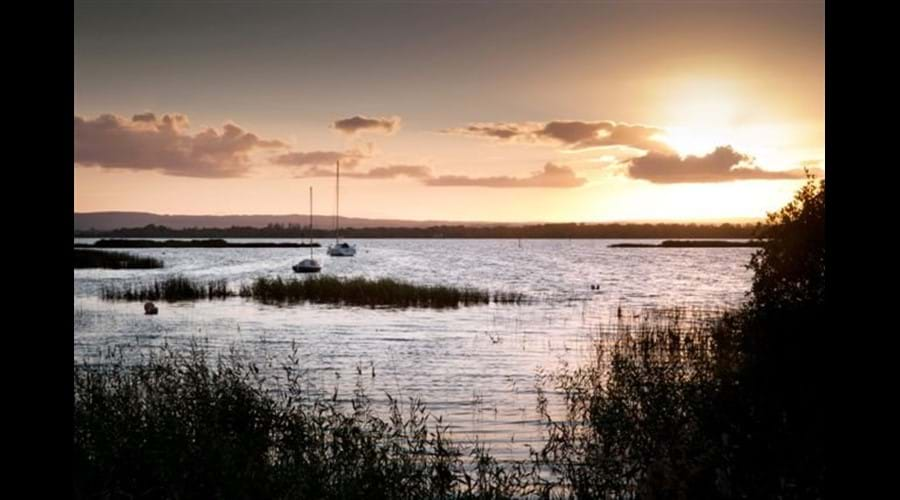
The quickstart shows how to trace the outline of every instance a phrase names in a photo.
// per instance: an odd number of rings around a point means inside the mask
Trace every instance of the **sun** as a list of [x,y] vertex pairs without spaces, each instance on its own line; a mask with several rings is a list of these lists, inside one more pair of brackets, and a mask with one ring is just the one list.
[[665,93],[666,101],[662,111],[669,126],[659,139],[669,145],[681,156],[707,154],[719,146],[727,145],[734,140],[737,126],[746,112],[744,105],[732,83],[726,80],[706,78],[681,79],[673,83]]
[[729,137],[726,130],[701,127],[676,126],[667,128],[665,133],[659,137],[660,140],[671,147],[677,154],[683,157],[688,155],[699,156],[707,154],[713,151],[717,147],[729,144]]

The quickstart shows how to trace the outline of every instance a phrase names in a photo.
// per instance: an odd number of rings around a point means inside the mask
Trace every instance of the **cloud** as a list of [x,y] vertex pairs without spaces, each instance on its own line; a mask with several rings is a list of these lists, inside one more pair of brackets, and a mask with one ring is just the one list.
[[505,141],[514,141],[530,143],[548,143],[561,145],[570,149],[582,149],[594,147],[610,147],[621,146],[662,153],[673,153],[672,149],[666,144],[656,139],[664,133],[663,129],[649,126],[618,123],[611,121],[570,121],[556,120],[544,123],[475,123],[462,128],[444,130],[443,132],[490,137]]
[[[403,176],[419,179],[426,179],[431,178],[431,171],[429,167],[416,165],[391,165],[393,166],[377,167],[373,168],[367,171],[342,173],[342,176],[353,178],[366,179],[391,179]],[[308,177],[330,177],[335,175],[335,171],[331,169],[324,169],[316,167],[311,167],[298,174],[297,177],[305,178]]]
[[453,129],[445,130],[446,133],[455,133],[486,136],[506,140],[517,138],[527,138],[531,132],[527,125],[498,123],[485,123],[483,124],[472,124],[461,129]]
[[566,166],[558,166],[548,162],[542,171],[534,172],[531,176],[522,178],[505,176],[489,177],[443,176],[426,179],[425,184],[431,186],[472,186],[502,188],[521,188],[530,187],[553,188],[574,188],[584,185],[588,180],[576,176],[573,170]]
[[358,165],[361,160],[367,158],[367,155],[358,150],[350,150],[345,152],[329,151],[291,152],[276,156],[271,159],[273,163],[286,166],[308,166],[312,167],[319,166],[334,166],[340,160],[343,167],[352,168]]
[[75,141],[75,164],[83,166],[97,166],[110,169],[157,170],[169,175],[178,176],[219,178],[243,176],[251,167],[249,155],[257,150],[269,148],[282,148],[286,146],[283,142],[275,140],[264,140],[232,123],[226,123],[220,133],[210,127],[195,135],[190,135],[187,131],[189,124],[188,118],[181,114],[168,114],[158,117],[152,113],[135,114],[130,120],[111,114],[105,114],[93,119],[74,116]]
[[400,117],[378,118],[370,118],[358,115],[353,117],[335,121],[331,126],[334,128],[348,134],[353,134],[359,131],[366,130],[380,130],[388,133],[392,133],[399,128],[400,122]]
[[[768,171],[752,165],[752,158],[736,151],[729,146],[720,146],[714,151],[704,156],[688,156],[684,158],[674,155],[651,152],[644,156],[632,159],[627,162],[627,172],[630,177],[661,184],[680,183],[699,183],[722,182],[741,180],[768,180],[799,179],[806,178],[803,169],[796,169],[785,171]],[[812,169],[811,173],[816,173],[821,169]]]
[[431,172],[430,168],[426,166],[410,165],[392,165],[394,166],[380,167],[373,168],[367,172],[352,173],[347,176],[352,177],[374,179],[383,179],[394,178],[400,176],[405,176],[411,178],[426,179],[431,178]]

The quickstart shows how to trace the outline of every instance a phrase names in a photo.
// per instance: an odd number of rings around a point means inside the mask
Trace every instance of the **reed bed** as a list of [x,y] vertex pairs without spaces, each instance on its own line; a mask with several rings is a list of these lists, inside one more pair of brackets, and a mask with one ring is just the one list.
[[137,301],[154,301],[163,300],[168,302],[210,299],[223,299],[235,296],[245,297],[267,304],[289,304],[305,302],[371,307],[407,307],[452,308],[493,303],[506,304],[520,304],[526,302],[526,297],[521,293],[506,291],[491,292],[469,287],[456,287],[436,285],[419,285],[403,281],[386,278],[372,280],[360,277],[345,279],[329,276],[320,276],[288,279],[259,277],[248,285],[242,285],[238,293],[229,289],[226,280],[218,280],[202,283],[193,281],[183,276],[176,276],[142,285],[109,286],[101,289],[101,297],[106,300]]
[[170,302],[209,299],[223,299],[235,296],[234,292],[228,289],[226,280],[216,280],[203,283],[198,283],[182,276],[176,276],[144,285],[111,286],[101,289],[101,297],[106,300],[135,301],[163,301]]
[[[817,425],[813,417],[784,421],[780,411],[768,422],[755,410],[772,398],[768,371],[759,374],[744,342],[774,328],[779,335],[804,328],[796,322],[761,320],[741,310],[710,317],[675,311],[653,311],[616,322],[613,338],[595,343],[596,351],[586,364],[538,376],[536,402],[546,442],[523,460],[499,462],[484,448],[455,445],[441,419],[430,414],[419,400],[403,405],[389,396],[386,408],[374,406],[359,385],[350,398],[307,391],[296,348],[286,363],[260,367],[233,353],[212,365],[196,346],[181,352],[167,351],[131,362],[118,359],[75,365],[74,451],[75,489],[78,497],[187,498],[705,498],[818,498],[816,479],[805,476],[808,467],[816,472],[820,446],[815,440],[785,445],[784,435],[799,438],[793,426]],[[762,457],[773,459],[772,448],[805,446],[809,457],[785,469],[793,483],[779,481],[781,474],[759,466]],[[554,418],[548,409],[548,389],[563,398],[565,414]],[[772,496],[772,491],[801,494]]]
[[369,279],[360,277],[345,279],[328,276],[316,276],[302,279],[258,278],[251,284],[241,287],[240,295],[265,303],[295,303],[302,302],[327,303],[371,307],[385,306],[394,307],[418,307],[447,308],[494,303],[517,304],[525,301],[524,295],[514,292],[491,292],[469,287],[456,287],[436,285],[419,285],[389,278]]
[[74,249],[74,269],[102,268],[107,269],[148,269],[163,268],[165,264],[161,260],[149,257],[143,257],[121,252],[114,252],[90,250]]
[[259,367],[236,356],[226,356],[213,363],[202,349],[179,353],[166,349],[136,365],[114,358],[100,364],[75,364],[73,436],[74,497],[79,498],[189,498],[442,499],[509,498],[536,490],[525,464],[510,468],[497,462],[481,445],[464,449],[451,440],[446,426],[415,399],[405,404],[390,398],[387,416],[377,416],[367,396],[358,388],[348,406],[328,397],[311,397],[305,393],[296,356],[281,366],[288,377],[282,390],[269,390]]

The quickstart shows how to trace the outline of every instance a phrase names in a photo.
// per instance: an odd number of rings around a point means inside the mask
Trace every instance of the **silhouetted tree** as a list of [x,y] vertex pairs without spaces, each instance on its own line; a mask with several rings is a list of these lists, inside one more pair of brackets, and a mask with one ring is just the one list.
[[817,181],[810,176],[808,182],[797,192],[793,201],[779,211],[768,215],[768,224],[763,229],[760,235],[765,245],[753,256],[749,266],[754,272],[752,291],[752,300],[755,307],[764,309],[792,307],[798,305],[823,305],[825,300],[825,180]]

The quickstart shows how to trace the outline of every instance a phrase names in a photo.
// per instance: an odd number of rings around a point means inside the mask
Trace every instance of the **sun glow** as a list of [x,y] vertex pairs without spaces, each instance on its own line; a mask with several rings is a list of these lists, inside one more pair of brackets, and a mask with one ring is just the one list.
[[674,149],[676,153],[683,157],[689,155],[699,156],[707,154],[713,151],[716,147],[733,143],[729,136],[728,131],[720,128],[715,129],[706,127],[670,127],[660,139]]
[[666,117],[666,123],[670,124],[661,140],[669,145],[681,156],[706,154],[723,145],[733,145],[738,127],[744,122],[749,115],[747,108],[747,100],[742,97],[733,81],[709,78],[705,79],[691,78],[677,80],[669,84],[665,93],[664,113]]

